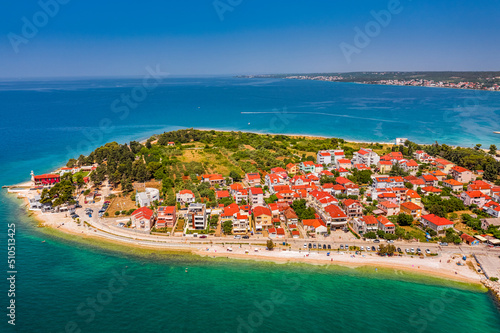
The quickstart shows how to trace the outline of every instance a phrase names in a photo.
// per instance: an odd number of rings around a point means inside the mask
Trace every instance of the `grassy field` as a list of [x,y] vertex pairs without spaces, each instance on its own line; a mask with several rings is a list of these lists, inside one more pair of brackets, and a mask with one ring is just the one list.
[[116,197],[112,199],[110,205],[107,210],[109,217],[115,217],[115,212],[117,211],[121,211],[125,210],[127,211],[131,209],[137,209],[135,202],[130,199],[130,195],[127,196],[117,197]]

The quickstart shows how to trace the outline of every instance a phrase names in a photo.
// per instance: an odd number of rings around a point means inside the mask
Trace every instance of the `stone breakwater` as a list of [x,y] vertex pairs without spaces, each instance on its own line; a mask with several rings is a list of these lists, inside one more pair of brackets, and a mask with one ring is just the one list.
[[499,302],[500,300],[500,283],[498,282],[494,282],[490,280],[483,280],[482,283],[490,290],[491,290],[498,300]]

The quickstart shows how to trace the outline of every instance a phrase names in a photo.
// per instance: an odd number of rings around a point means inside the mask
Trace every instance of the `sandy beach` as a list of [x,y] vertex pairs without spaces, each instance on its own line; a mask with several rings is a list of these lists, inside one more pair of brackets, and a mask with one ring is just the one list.
[[[345,253],[334,250],[329,251],[329,256],[325,250],[318,251],[298,250],[287,251],[278,247],[271,251],[266,250],[265,245],[243,244],[230,244],[233,240],[229,238],[225,244],[212,244],[208,238],[205,244],[201,244],[201,239],[189,239],[177,237],[166,237],[165,244],[149,244],[136,238],[112,235],[82,223],[79,225],[65,213],[43,213],[39,211],[28,211],[28,215],[39,223],[39,227],[48,227],[64,233],[84,238],[97,239],[114,244],[130,246],[149,250],[153,252],[164,251],[187,252],[204,257],[223,257],[241,260],[267,261],[281,264],[288,263],[305,263],[315,265],[337,265],[349,267],[357,267],[368,266],[376,269],[381,268],[393,270],[395,275],[407,272],[473,284],[480,284],[484,276],[478,274],[476,265],[473,261],[468,259],[468,264],[457,266],[457,262],[463,262],[459,254],[444,254],[434,257],[404,256],[382,257],[372,253],[365,253],[358,255],[352,253]],[[26,197],[17,197],[24,200],[24,205],[27,211],[28,200]]]

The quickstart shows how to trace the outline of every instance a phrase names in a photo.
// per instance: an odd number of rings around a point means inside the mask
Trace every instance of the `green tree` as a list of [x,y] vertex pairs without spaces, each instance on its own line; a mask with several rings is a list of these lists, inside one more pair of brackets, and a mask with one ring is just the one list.
[[489,153],[489,154],[494,155],[496,155],[497,148],[496,145],[492,144],[491,146],[490,144]]
[[271,250],[273,250],[274,246],[274,245],[273,241],[269,239],[266,244],[268,249]]
[[241,175],[236,172],[237,171],[232,170],[229,174],[229,177],[233,179],[234,182],[239,182],[241,179]]
[[375,232],[371,231],[372,232],[368,232],[363,235],[366,238],[371,239],[375,239],[377,238],[377,234]]
[[404,213],[399,213],[396,218],[396,223],[400,225],[401,226],[409,226],[413,223],[413,219],[414,220],[412,216]]
[[223,221],[222,227],[224,234],[229,235],[233,234],[232,233],[232,229],[233,225],[232,221],[228,220],[224,222]]

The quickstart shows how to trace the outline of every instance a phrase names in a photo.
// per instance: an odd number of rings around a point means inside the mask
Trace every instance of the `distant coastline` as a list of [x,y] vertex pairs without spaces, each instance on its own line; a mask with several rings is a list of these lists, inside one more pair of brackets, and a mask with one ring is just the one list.
[[490,72],[361,72],[339,73],[322,73],[300,74],[270,74],[237,76],[243,78],[273,78],[303,80],[311,80],[333,82],[345,82],[374,85],[411,86],[473,90],[496,91],[500,91],[500,72],[495,72]]

